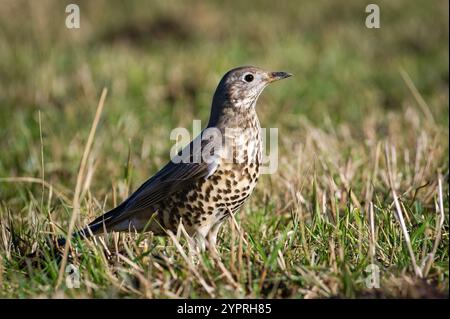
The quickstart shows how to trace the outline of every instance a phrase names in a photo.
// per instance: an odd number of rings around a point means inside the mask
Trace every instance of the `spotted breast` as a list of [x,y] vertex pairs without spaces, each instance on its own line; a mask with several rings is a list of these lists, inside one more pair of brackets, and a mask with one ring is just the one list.
[[259,176],[262,151],[262,146],[259,122],[255,112],[253,117],[248,120],[248,124],[238,128],[224,130],[225,149],[213,174],[196,182],[191,189],[184,190],[173,195],[159,204],[154,208],[157,213],[156,218],[158,222],[151,225],[152,231],[158,234],[168,229],[175,232],[181,221],[189,235],[206,237],[208,234],[215,239],[221,225],[229,215],[238,211],[254,190]]

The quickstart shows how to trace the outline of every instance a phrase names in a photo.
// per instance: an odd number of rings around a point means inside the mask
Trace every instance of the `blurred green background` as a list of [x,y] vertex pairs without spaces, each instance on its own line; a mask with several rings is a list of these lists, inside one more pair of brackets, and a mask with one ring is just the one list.
[[[106,161],[99,167],[100,175],[116,178],[124,172],[116,166],[127,161],[129,151],[139,160],[133,164],[144,173],[156,168],[167,160],[170,147],[169,133],[172,128],[182,126],[190,128],[192,119],[207,121],[212,94],[222,75],[230,68],[249,64],[272,70],[285,70],[295,74],[294,78],[270,88],[264,93],[258,107],[263,127],[280,127],[280,134],[287,136],[296,130],[298,117],[305,117],[318,127],[323,127],[326,120],[334,126],[344,123],[357,132],[368,115],[387,120],[387,114],[400,111],[417,103],[400,75],[401,68],[407,72],[428,105],[439,126],[448,126],[448,1],[377,1],[381,11],[381,29],[367,29],[364,25],[366,1],[139,1],[76,1],[81,11],[81,29],[65,28],[65,8],[71,1],[47,1],[0,1],[0,148],[0,176],[40,176],[40,148],[38,109],[41,113],[46,173],[49,178],[72,188],[76,170],[101,89],[107,86],[109,93],[97,136],[101,143],[95,147],[104,159],[110,157],[118,161]],[[3,198],[8,191],[2,184],[0,192]]]
[[[212,95],[221,76],[232,67],[248,65],[294,73],[294,77],[268,87],[258,102],[258,112],[262,126],[279,128],[279,169],[276,174],[264,176],[254,194],[238,218],[251,244],[246,246],[249,271],[256,278],[262,278],[258,289],[250,283],[243,295],[232,287],[228,292],[220,273],[215,273],[219,296],[355,296],[353,285],[362,285],[361,277],[369,261],[366,249],[369,233],[366,219],[359,219],[374,202],[378,235],[378,259],[393,276],[411,275],[411,262],[393,212],[383,142],[392,143],[393,169],[399,194],[407,212],[407,220],[417,258],[423,260],[433,244],[435,231],[437,174],[448,175],[449,76],[448,53],[449,17],[447,0],[425,1],[376,1],[381,11],[381,29],[365,28],[366,5],[374,1],[114,1],[0,0],[0,224],[3,235],[0,256],[0,280],[5,296],[31,296],[52,290],[55,283],[57,266],[53,259],[37,258],[40,267],[25,267],[23,256],[43,243],[49,232],[63,233],[72,211],[71,201],[80,161],[102,89],[106,86],[108,94],[89,160],[81,197],[80,226],[122,199],[166,162],[174,142],[169,139],[171,129],[182,126],[191,129],[193,119],[208,120]],[[430,277],[448,292],[448,184],[444,183],[446,222]],[[82,257],[89,270],[84,276],[104,288],[81,296],[110,296],[108,276],[103,264],[91,264],[96,258]],[[277,249],[285,245],[282,232],[296,234],[284,254],[288,270],[269,271],[260,251],[267,249],[278,254]],[[68,3],[78,3],[81,11],[81,29],[67,29],[65,8]],[[229,227],[220,235],[223,260],[228,264],[227,247],[233,245]],[[281,282],[286,291],[270,293],[261,288],[267,273],[266,282]],[[330,288],[318,293],[316,277],[308,278],[299,265],[321,277]],[[346,222],[335,227],[320,214],[344,214]],[[300,227],[307,227],[299,236],[295,216],[314,217],[312,223],[300,221]],[[38,184],[43,173],[47,182],[61,193],[56,195]],[[189,284],[189,271],[176,280],[164,273],[171,283]],[[3,179],[9,177],[35,177],[34,184]],[[187,287],[182,296],[204,296],[204,292]],[[399,282],[386,275],[385,283],[403,291]],[[244,285],[247,279],[236,273]],[[54,225],[63,227],[55,232]]]

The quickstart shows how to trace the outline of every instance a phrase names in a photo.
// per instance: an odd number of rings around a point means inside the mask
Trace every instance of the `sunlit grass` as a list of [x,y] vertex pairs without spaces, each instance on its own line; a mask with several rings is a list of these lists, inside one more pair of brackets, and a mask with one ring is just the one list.
[[[432,297],[448,295],[448,2],[442,1],[432,6],[424,2],[380,2],[383,26],[378,31],[364,28],[364,5],[355,0],[341,4],[323,1],[300,4],[295,1],[254,6],[249,2],[162,2],[158,5],[139,2],[80,1],[82,28],[75,32],[64,28],[64,2],[2,1],[0,5],[0,149],[0,297],[129,297],[150,298],[199,297],[278,298],[379,297]],[[68,261],[80,269],[81,288],[68,290],[64,281],[57,287],[62,255],[50,249],[48,238],[66,233],[73,210],[73,198],[79,167],[102,88],[109,89],[81,186],[79,227],[122,200],[169,159],[171,129],[182,126],[191,130],[193,118],[207,122],[212,94],[222,74],[234,66],[247,64],[292,72],[296,76],[283,83],[274,84],[263,93],[257,107],[263,127],[279,129],[279,165],[276,173],[262,178],[250,200],[232,222],[226,223],[219,235],[220,260],[206,253],[194,262],[182,256],[189,251],[182,235],[171,238],[154,237],[150,234],[116,234],[74,243]],[[415,260],[425,279],[420,279],[410,254],[392,194],[396,193]],[[380,267],[380,289],[368,289],[365,284],[370,263]],[[430,266],[426,265],[438,237],[439,241]],[[445,213],[440,235],[440,214]]]

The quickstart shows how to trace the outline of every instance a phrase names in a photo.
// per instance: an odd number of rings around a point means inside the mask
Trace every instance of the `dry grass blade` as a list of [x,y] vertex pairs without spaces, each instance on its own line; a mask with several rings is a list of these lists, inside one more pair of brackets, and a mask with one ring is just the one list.
[[423,275],[421,269],[418,267],[415,255],[412,246],[411,241],[404,219],[401,207],[399,203],[397,195],[394,189],[392,189],[392,193],[399,221],[404,237],[411,259],[415,274],[422,279]]
[[423,277],[421,269],[418,267],[415,255],[413,250],[409,233],[406,227],[406,223],[405,223],[401,206],[398,200],[398,197],[395,190],[394,178],[392,168],[391,159],[389,155],[390,154],[387,142],[385,148],[385,155],[387,170],[388,178],[391,189],[398,218],[402,232],[404,236],[405,243],[406,243],[411,260],[415,274],[421,278]]
[[39,130],[41,149],[40,147],[41,163],[41,171],[42,185],[41,204],[41,210],[43,206],[45,187],[44,185],[45,181],[45,176],[44,157],[44,148],[43,144],[42,125],[41,114],[40,109],[38,113],[39,126]]
[[204,279],[197,270],[192,261],[186,254],[183,249],[181,245],[174,234],[170,231],[167,232],[167,233],[173,242],[178,251],[182,257],[185,261],[189,268],[199,281],[199,282],[203,287],[208,294],[212,297],[214,297],[214,289],[212,286],[208,285]]
[[241,288],[239,284],[235,281],[231,273],[227,270],[225,266],[221,260],[219,256],[213,254],[212,257],[217,263],[223,275],[232,286],[237,289],[241,290]]
[[[42,129],[42,125],[41,112],[40,109],[38,113],[39,127],[40,144],[41,166],[41,172],[42,184],[41,197],[40,208],[42,212],[43,210],[44,205],[45,187],[45,175],[44,154],[44,147]],[[56,229],[50,213],[50,210],[47,210],[47,214],[50,225],[52,229],[53,234],[56,235]],[[49,190],[49,196],[51,195],[52,189],[51,187]]]
[[438,182],[438,199],[439,197],[438,212],[440,217],[437,223],[435,239],[431,253],[428,254],[426,258],[426,262],[425,266],[423,270],[423,274],[426,278],[430,270],[434,260],[440,241],[445,218],[444,210],[443,197],[442,184],[442,180],[439,175]]
[[234,226],[238,232],[241,237],[242,237],[244,242],[246,246],[250,246],[249,245],[248,241],[244,238],[243,233],[240,227],[235,218],[235,216],[233,212],[227,207],[229,214],[230,217],[232,221]]
[[107,89],[104,88],[101,95],[97,108],[96,112],[84,151],[81,161],[80,167],[78,173],[76,185],[73,200],[73,210],[68,230],[67,237],[64,249],[64,253],[59,272],[56,287],[57,289],[59,287],[62,281],[63,276],[67,261],[69,247],[70,247],[72,233],[74,229],[75,223],[79,213],[79,198],[83,182],[84,173],[86,165],[89,155],[94,139],[95,134],[100,118],[103,108],[107,93]]
[[373,204],[374,203],[370,202],[369,210],[370,228],[370,253],[371,263],[373,264],[375,260],[376,248],[375,228],[374,209]]
[[408,73],[403,69],[401,67],[400,72],[402,77],[408,88],[411,92],[428,121],[433,125],[437,125],[431,112],[429,107],[416,87]]

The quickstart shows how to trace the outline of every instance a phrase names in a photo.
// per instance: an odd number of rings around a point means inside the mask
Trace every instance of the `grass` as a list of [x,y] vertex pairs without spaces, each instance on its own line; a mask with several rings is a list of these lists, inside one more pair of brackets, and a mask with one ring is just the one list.
[[[0,6],[0,148],[0,298],[68,297],[79,298],[135,297],[140,298],[210,297],[265,298],[348,298],[437,297],[448,296],[449,277],[448,100],[448,2],[404,1],[380,1],[381,29],[365,29],[365,4],[358,1],[337,2],[317,1],[309,3],[263,1],[257,7],[245,1],[226,2],[165,1],[158,4],[140,2],[80,1],[81,29],[65,29],[65,1],[1,1]],[[64,276],[57,278],[61,267],[61,255],[50,250],[47,238],[67,233],[74,208],[78,212],[75,225],[79,227],[122,200],[169,159],[170,131],[176,127],[192,128],[192,119],[207,121],[212,93],[223,72],[235,66],[247,64],[292,72],[296,77],[268,88],[259,99],[258,110],[263,127],[279,128],[278,170],[275,174],[263,176],[250,200],[219,232],[220,260],[204,253],[195,266],[189,258],[186,242],[182,235],[163,238],[145,234],[116,234],[75,243],[67,261],[80,269],[80,289],[67,288]],[[109,89],[91,146],[86,148],[89,133],[103,87]],[[365,287],[370,263],[380,267],[380,289]],[[90,150],[80,166],[85,149]]]

